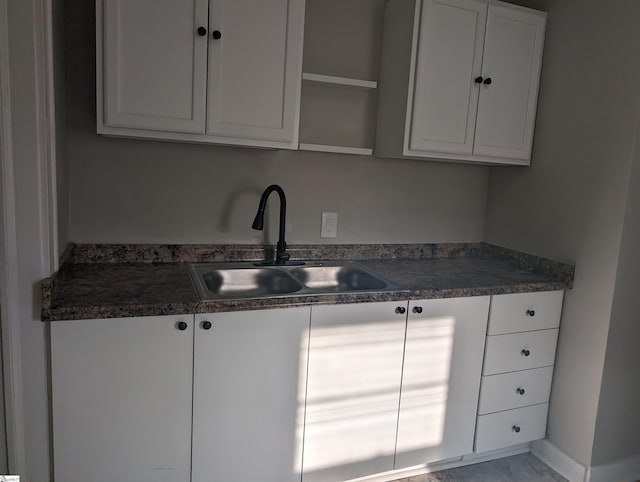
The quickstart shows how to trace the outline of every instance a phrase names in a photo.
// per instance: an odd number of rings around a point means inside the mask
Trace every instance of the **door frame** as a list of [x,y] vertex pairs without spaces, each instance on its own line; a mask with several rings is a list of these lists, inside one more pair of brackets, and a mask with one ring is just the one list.
[[[57,197],[56,187],[55,122],[53,71],[53,21],[52,0],[31,0],[30,5],[32,15],[25,22],[9,21],[10,10],[8,0],[0,0],[0,235],[0,294],[2,353],[2,366],[7,453],[9,473],[27,476],[29,471],[27,465],[22,358],[23,335],[21,327],[24,310],[20,300],[28,287],[32,293],[34,288],[20,279],[20,235],[18,229],[16,194],[22,189],[30,189],[38,204],[39,253],[27,253],[39,256],[43,277],[48,276],[58,268]],[[22,181],[14,177],[14,156],[15,152],[12,113],[14,108],[24,108],[20,105],[13,106],[11,74],[14,66],[12,66],[9,28],[33,33],[33,64],[28,67],[34,79],[35,88],[34,115],[35,122],[33,126],[36,155],[37,179],[28,181],[36,184],[37,188],[20,185]],[[30,294],[33,304],[40,306],[36,295]],[[48,385],[47,379],[35,381]],[[53,448],[49,447],[48,459]]]
[[13,156],[10,89],[11,84],[9,63],[8,18],[8,9],[7,0],[0,0],[0,180],[1,184],[0,189],[2,212],[0,212],[0,249],[0,296],[2,343],[2,359],[7,459],[7,463],[10,473],[22,473],[25,467],[24,432],[21,396],[21,384],[22,376],[19,325],[19,309],[17,247],[15,202],[15,189],[13,171]]

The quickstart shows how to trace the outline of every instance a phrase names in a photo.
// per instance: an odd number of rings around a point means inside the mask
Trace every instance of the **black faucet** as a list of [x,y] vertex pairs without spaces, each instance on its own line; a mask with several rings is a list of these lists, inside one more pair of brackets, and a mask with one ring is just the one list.
[[260,200],[258,210],[252,225],[252,228],[256,230],[263,230],[264,214],[266,203],[271,192],[275,191],[278,193],[280,201],[279,238],[276,249],[276,256],[275,263],[264,263],[268,264],[282,265],[289,264],[305,264],[301,262],[289,262],[290,254],[286,251],[285,232],[286,204],[286,199],[284,191],[279,185],[274,184],[267,187],[263,193]]

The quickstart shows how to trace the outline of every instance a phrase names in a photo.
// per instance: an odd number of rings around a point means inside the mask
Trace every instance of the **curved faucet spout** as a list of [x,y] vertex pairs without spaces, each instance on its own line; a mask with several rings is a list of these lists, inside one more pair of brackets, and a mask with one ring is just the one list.
[[275,264],[279,265],[286,264],[290,257],[289,253],[286,251],[285,232],[286,210],[286,197],[282,188],[279,185],[273,184],[266,188],[261,197],[259,204],[258,210],[252,225],[252,228],[258,230],[263,230],[264,222],[264,214],[267,201],[270,194],[274,191],[278,193],[280,201],[279,237],[276,250],[276,257]]

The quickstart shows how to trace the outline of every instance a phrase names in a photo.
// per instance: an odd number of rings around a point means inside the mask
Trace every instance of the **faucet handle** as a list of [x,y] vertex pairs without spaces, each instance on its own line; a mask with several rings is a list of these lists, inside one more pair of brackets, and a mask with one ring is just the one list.
[[284,251],[281,255],[281,261],[284,263],[288,262],[290,259],[290,253],[286,251]]

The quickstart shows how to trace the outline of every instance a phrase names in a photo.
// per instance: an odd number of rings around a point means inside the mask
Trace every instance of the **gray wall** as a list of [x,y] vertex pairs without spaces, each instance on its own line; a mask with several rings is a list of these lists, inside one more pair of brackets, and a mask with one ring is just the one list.
[[[606,457],[596,457],[593,451],[595,427],[620,248],[627,193],[637,102],[640,92],[640,32],[637,28],[640,17],[640,3],[618,0],[607,2],[592,0],[528,1],[527,4],[549,11],[549,17],[532,166],[522,170],[491,168],[484,237],[486,241],[537,254],[576,263],[575,286],[565,297],[548,427],[549,440],[583,464],[589,466],[593,458],[601,463]],[[626,440],[611,440],[607,458],[626,453]],[[618,403],[630,411],[634,407],[621,398]],[[628,324],[622,323],[620,336],[624,337]]]
[[597,465],[628,456],[637,456],[640,452],[640,352],[638,345],[640,338],[640,299],[637,294],[640,283],[640,255],[637,250],[640,245],[640,122],[636,131],[636,141],[629,185],[627,202],[613,303],[607,346],[600,400],[598,407],[592,464]]
[[[281,183],[288,197],[287,241],[291,243],[478,242],[482,236],[489,168],[484,167],[313,153],[261,150],[107,138],[95,135],[95,16],[93,3],[82,0],[67,0],[67,104],[70,206],[69,211],[69,239],[74,242],[139,243],[248,243],[276,240],[277,221],[272,217],[266,237],[250,228],[261,191],[270,183]],[[320,238],[321,211],[339,212],[338,238],[331,240]]]

